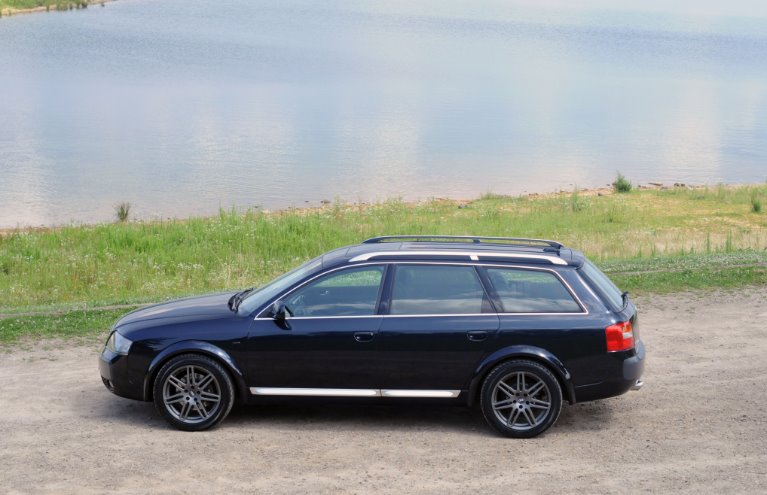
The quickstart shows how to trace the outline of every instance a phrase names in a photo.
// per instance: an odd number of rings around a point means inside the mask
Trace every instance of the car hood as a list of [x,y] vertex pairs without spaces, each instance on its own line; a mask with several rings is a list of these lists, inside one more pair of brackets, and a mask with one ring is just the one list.
[[186,321],[226,317],[236,315],[229,309],[228,301],[237,292],[227,292],[174,300],[138,309],[123,316],[116,324],[115,328],[135,323],[144,323],[153,320],[167,320]]

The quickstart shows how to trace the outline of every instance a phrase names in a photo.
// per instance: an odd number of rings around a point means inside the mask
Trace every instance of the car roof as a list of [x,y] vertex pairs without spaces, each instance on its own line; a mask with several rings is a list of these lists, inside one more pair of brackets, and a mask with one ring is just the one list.
[[579,266],[586,260],[582,253],[566,247],[555,241],[537,239],[460,236],[386,236],[369,239],[357,245],[340,248],[326,253],[322,258],[324,268],[345,264],[350,264],[369,261],[486,261],[521,264],[564,266]]

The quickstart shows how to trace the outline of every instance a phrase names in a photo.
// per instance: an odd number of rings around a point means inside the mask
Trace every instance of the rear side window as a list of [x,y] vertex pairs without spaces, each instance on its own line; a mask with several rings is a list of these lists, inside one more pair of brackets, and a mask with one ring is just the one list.
[[434,314],[472,314],[492,311],[489,299],[485,293],[475,269],[471,266],[427,265],[399,265],[396,269],[392,290],[390,314],[403,315]]
[[589,261],[586,261],[583,265],[580,270],[589,282],[598,289],[598,292],[602,293],[613,307],[614,310],[620,310],[623,306],[623,300],[621,292],[605,274]]
[[501,301],[504,313],[581,313],[582,309],[558,277],[550,272],[505,268],[486,268],[487,273]]

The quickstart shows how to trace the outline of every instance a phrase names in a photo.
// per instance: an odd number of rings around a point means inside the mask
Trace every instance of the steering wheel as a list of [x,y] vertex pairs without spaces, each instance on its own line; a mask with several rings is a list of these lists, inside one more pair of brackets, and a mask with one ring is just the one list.
[[291,316],[308,316],[310,312],[307,310],[304,295],[300,294],[294,298],[290,299],[290,305],[292,312]]

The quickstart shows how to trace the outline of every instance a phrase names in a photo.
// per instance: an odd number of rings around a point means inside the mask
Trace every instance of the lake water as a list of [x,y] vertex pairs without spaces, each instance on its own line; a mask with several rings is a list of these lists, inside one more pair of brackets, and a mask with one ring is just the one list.
[[116,202],[129,201],[139,219],[215,214],[219,208],[278,208],[319,204],[320,200],[375,201],[397,196],[408,200],[435,197],[469,198],[488,192],[509,194],[606,185],[619,169],[634,182],[697,183],[764,182],[767,176],[767,13],[761,2],[726,2],[728,17],[717,16],[715,1],[622,2],[635,10],[616,10],[611,2],[519,1],[473,2],[342,2],[229,0],[222,11],[208,0],[123,0],[79,11],[0,18],[0,227],[112,221]]

